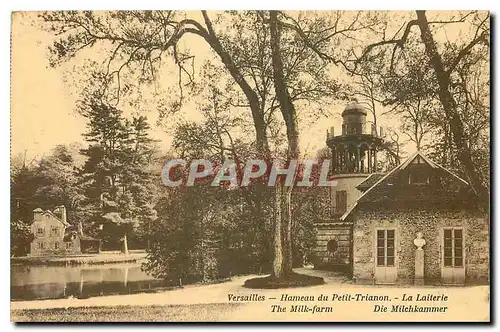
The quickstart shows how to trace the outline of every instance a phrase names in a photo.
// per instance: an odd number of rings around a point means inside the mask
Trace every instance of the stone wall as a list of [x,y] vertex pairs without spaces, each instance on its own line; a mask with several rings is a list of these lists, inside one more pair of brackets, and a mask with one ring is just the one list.
[[379,227],[383,228],[390,227],[396,229],[396,249],[397,256],[396,260],[398,283],[402,284],[413,283],[414,273],[414,254],[415,248],[413,241],[417,232],[421,231],[426,241],[425,249],[425,264],[424,268],[425,284],[437,284],[441,282],[442,248],[442,227],[463,227],[465,236],[465,253],[466,283],[489,282],[489,218],[483,214],[461,211],[417,210],[406,210],[402,209],[397,211],[386,210],[370,211],[357,211],[354,216],[353,237],[353,278],[360,283],[373,282],[375,263],[375,229]]
[[[66,247],[66,242],[59,238],[35,238],[32,242],[30,246],[30,256],[55,256],[74,255],[81,254],[81,244],[78,236],[70,240],[71,245],[70,249]],[[43,242],[43,249],[39,248],[39,242]],[[59,246],[58,249],[55,249],[55,243],[57,242]]]
[[[316,245],[314,251],[314,263],[315,267],[328,268],[334,268],[349,269],[350,261],[351,239],[351,229],[350,225],[344,224],[325,223],[316,226],[317,233],[316,238]],[[333,252],[328,250],[327,245],[329,240],[335,240],[337,244],[337,249]]]

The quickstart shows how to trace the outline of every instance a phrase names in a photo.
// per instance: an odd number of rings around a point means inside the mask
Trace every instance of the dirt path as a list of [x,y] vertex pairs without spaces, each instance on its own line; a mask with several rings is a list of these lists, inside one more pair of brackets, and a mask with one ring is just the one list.
[[[210,285],[194,285],[168,292],[97,297],[85,299],[67,299],[11,302],[13,318],[30,315],[28,310],[34,310],[31,314],[52,312],[57,318],[56,312],[65,312],[57,309],[81,310],[85,313],[92,312],[88,317],[93,317],[97,322],[109,311],[118,318],[122,315],[123,320],[132,317],[141,317],[147,321],[148,313],[166,310],[171,314],[155,317],[164,317],[164,321],[178,321],[182,316],[182,320],[205,321],[210,317],[210,310],[214,310],[213,317],[218,321],[355,321],[359,320],[370,321],[416,320],[429,321],[448,321],[457,319],[461,321],[484,321],[489,319],[489,286],[461,287],[387,287],[354,285],[345,281],[341,276],[329,272],[298,268],[296,272],[323,276],[327,284],[313,287],[272,290],[255,290],[242,288],[244,281],[254,276],[235,277],[230,282]],[[423,313],[409,312],[393,312],[393,306],[425,306],[443,308],[444,312]],[[263,301],[231,301],[228,295],[255,297],[260,296]],[[417,297],[430,296],[440,297],[438,301],[416,301]],[[214,304],[220,304],[220,308],[228,308],[226,313],[221,317]],[[198,309],[203,311],[204,315],[185,314],[187,309],[190,313],[195,313]],[[311,308],[313,312],[299,311],[306,307]],[[120,306],[126,306],[126,310],[115,310]],[[377,311],[377,305],[380,310],[385,307],[387,312]],[[278,305],[284,311],[277,312]],[[320,296],[329,298],[321,301]],[[177,309],[180,316],[173,314]],[[130,316],[131,311],[138,314]],[[412,300],[406,301],[411,296]]]

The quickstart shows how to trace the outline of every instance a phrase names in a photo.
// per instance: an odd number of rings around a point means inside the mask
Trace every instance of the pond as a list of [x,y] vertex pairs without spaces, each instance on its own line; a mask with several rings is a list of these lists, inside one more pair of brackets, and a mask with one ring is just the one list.
[[118,264],[63,266],[35,266],[15,265],[11,266],[11,300],[33,300],[66,298],[70,297],[81,298],[96,296],[154,291],[156,289],[168,286],[163,280],[156,279],[142,271],[140,263],[116,263]]

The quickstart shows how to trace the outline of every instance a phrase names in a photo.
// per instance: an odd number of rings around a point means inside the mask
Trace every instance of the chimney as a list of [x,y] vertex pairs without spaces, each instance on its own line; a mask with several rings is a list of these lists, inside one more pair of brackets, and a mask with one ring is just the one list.
[[67,223],[67,214],[66,209],[64,205],[62,205],[55,208],[54,212],[58,214],[63,222],[63,223]]
[[42,220],[42,216],[43,210],[40,208],[35,208],[37,209],[33,210],[33,215],[34,221],[37,221]]

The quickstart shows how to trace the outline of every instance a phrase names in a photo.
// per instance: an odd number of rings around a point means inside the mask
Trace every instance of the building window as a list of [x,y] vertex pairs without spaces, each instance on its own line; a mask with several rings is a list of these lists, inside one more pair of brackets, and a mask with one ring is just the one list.
[[329,252],[333,252],[337,251],[338,247],[338,242],[334,239],[327,241],[327,249]]
[[53,226],[51,229],[52,234],[56,236],[60,235],[59,234],[59,228],[57,226]]
[[335,204],[336,202],[335,209],[335,213],[336,215],[340,215],[344,214],[347,210],[347,192],[344,190],[340,191],[336,191]]
[[429,184],[430,182],[430,178],[429,176],[431,171],[427,164],[422,163],[420,164],[414,164],[409,167],[408,179],[408,183],[411,184],[416,185]]
[[44,243],[42,242],[38,242],[38,249],[44,249]]
[[409,173],[409,184],[418,184],[416,185],[424,184],[428,184],[429,182],[429,178],[428,174],[425,173],[427,172],[418,171],[414,171],[414,170]]
[[70,242],[66,242],[66,249],[71,249],[72,247],[72,243]]
[[57,249],[55,250],[59,249],[59,244],[60,243],[56,242],[54,244],[54,249]]
[[37,234],[40,235],[44,235],[44,228],[42,227],[38,227],[37,230]]
[[377,266],[395,266],[395,230],[387,229],[382,230],[377,230]]
[[443,237],[444,243],[443,245],[444,249],[444,267],[463,267],[463,229],[444,229]]

